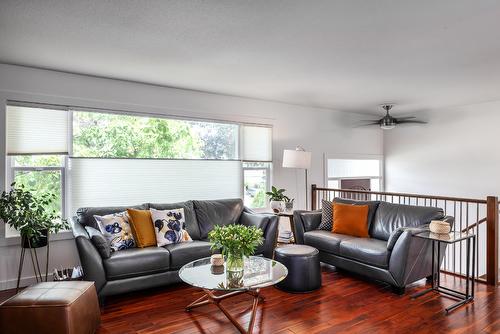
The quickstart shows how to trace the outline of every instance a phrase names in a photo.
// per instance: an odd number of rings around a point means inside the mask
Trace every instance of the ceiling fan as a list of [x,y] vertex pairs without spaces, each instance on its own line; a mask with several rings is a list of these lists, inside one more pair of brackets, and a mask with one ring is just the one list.
[[386,111],[386,115],[380,119],[376,120],[363,120],[363,122],[371,122],[366,124],[363,124],[363,126],[367,126],[378,125],[381,129],[386,130],[392,129],[399,124],[411,123],[422,124],[427,124],[427,122],[418,120],[414,116],[400,117],[395,117],[391,116],[389,112],[395,106],[392,104],[384,104],[380,107]]

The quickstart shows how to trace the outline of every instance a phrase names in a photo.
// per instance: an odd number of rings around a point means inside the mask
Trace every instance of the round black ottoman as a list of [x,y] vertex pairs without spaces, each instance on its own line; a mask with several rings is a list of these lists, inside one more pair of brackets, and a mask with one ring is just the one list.
[[287,292],[295,292],[299,293],[308,292],[321,288],[321,274],[319,256],[319,251],[313,247],[305,245],[286,245],[275,249],[275,260],[283,264],[288,270],[288,274],[286,278],[275,286]]

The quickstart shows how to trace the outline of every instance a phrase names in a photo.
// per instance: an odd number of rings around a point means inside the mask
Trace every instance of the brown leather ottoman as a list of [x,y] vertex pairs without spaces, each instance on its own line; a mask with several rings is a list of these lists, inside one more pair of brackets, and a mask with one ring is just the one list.
[[39,334],[52,333],[90,334],[95,332],[100,322],[100,310],[95,287],[93,282],[77,281],[70,281],[66,282],[46,282],[36,284],[25,289],[0,305],[0,329],[1,334],[22,333],[35,333]]

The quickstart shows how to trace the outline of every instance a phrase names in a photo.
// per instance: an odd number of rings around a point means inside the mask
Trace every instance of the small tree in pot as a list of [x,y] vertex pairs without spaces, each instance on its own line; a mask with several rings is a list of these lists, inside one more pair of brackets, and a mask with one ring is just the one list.
[[[54,211],[46,210],[51,202],[55,198],[54,194],[49,193],[39,196],[35,196],[29,191],[22,186],[17,186],[13,183],[9,192],[3,191],[0,198],[0,219],[7,225],[17,230],[21,236],[21,246],[30,250],[48,245],[48,237],[50,233],[56,233],[63,229],[70,228],[66,220],[61,220],[61,217]],[[33,261],[35,274],[41,279],[41,274],[37,260],[38,273]],[[23,250],[21,262],[24,256],[24,250]]]

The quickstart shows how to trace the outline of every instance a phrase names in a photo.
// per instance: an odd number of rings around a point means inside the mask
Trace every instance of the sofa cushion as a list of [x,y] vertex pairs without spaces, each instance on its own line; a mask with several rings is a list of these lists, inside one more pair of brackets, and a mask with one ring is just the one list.
[[211,256],[212,252],[210,249],[210,243],[205,241],[193,241],[184,243],[170,244],[163,247],[170,253],[170,265],[172,269],[178,269],[184,265],[192,261],[206,257]]
[[170,269],[170,255],[168,251],[161,247],[148,247],[146,248],[136,248],[113,252],[108,259],[103,260],[104,267],[106,272],[107,280],[113,280],[141,276],[166,271]]
[[244,208],[243,201],[240,199],[223,199],[219,200],[209,200],[199,201],[197,200],[193,201],[195,211],[200,230],[201,239],[205,239],[208,237],[208,233],[213,229],[215,225],[219,225],[223,226],[237,223],[239,220]]
[[264,215],[262,214],[260,215],[247,212],[243,212],[241,215],[239,222],[241,225],[250,226],[248,227],[253,226],[259,228],[264,232],[266,229],[270,219],[269,216]]
[[84,226],[89,226],[94,228],[99,229],[98,225],[94,217],[94,215],[100,216],[104,216],[110,214],[123,212],[127,210],[127,208],[137,209],[140,210],[144,210],[148,209],[147,204],[140,204],[142,205],[126,206],[100,207],[85,207],[77,209],[77,216],[78,222]]
[[354,239],[345,240],[340,243],[340,255],[344,257],[348,258],[371,265],[382,268],[386,268],[388,267],[390,251],[387,250],[387,242],[385,241],[372,238],[352,238]]
[[98,230],[89,226],[86,226],[85,229],[87,232],[89,236],[92,243],[99,253],[102,258],[105,259],[109,258],[112,252],[111,247],[109,243],[101,232]]
[[378,201],[367,201],[355,200],[339,198],[334,198],[334,202],[343,204],[362,205],[368,205],[369,209],[368,214],[368,227],[370,228],[373,223],[374,217],[380,202]]
[[152,208],[158,210],[170,210],[182,208],[184,209],[184,214],[185,224],[186,230],[190,236],[194,240],[200,240],[200,231],[194,208],[193,201],[185,201],[187,202],[169,203],[148,203],[149,208]]
[[322,230],[328,231],[332,231],[333,227],[333,203],[330,201],[322,199],[321,204],[321,222],[317,229]]
[[368,205],[357,205],[343,204],[335,202],[333,205],[333,215],[334,219],[332,232],[334,233],[345,234],[358,237],[369,237],[368,230],[368,215],[369,209]]
[[440,219],[444,218],[444,211],[440,208],[404,205],[385,202],[380,202],[377,210],[375,216],[370,232],[371,237],[387,241],[393,231],[401,227],[418,227],[422,225],[430,223],[431,220]]
[[348,235],[333,233],[329,231],[319,230],[312,230],[314,231],[305,232],[304,237],[304,243],[307,245],[312,246],[318,249],[318,250],[338,255],[340,243],[345,240],[356,238]]
[[127,213],[129,217],[129,222],[135,242],[137,247],[142,248],[153,246],[156,246],[156,237],[150,210],[143,210],[127,209]]

